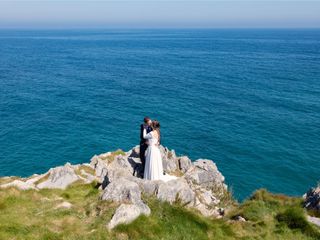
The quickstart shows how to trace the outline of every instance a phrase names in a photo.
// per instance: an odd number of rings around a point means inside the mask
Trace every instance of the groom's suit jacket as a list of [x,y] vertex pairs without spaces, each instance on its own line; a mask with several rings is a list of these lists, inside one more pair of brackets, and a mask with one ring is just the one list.
[[[145,125],[141,124],[140,129],[140,145],[146,143],[147,140],[143,138],[143,134],[144,126]],[[149,133],[153,130],[152,129],[149,125],[146,130],[147,130],[147,133]]]

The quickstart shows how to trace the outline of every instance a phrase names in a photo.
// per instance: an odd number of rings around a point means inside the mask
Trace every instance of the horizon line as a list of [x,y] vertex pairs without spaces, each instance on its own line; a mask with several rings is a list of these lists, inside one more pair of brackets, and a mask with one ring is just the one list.
[[191,30],[202,30],[200,29],[209,30],[284,30],[288,29],[293,30],[320,30],[320,27],[307,26],[303,27],[290,27],[292,26],[284,27],[163,27],[159,26],[155,27],[98,27],[100,26],[92,27],[1,27],[0,25],[0,30],[186,30],[190,29]]

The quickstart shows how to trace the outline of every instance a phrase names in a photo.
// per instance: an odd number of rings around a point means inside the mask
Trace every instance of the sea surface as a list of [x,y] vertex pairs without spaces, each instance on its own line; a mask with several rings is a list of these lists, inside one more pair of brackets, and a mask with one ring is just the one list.
[[88,162],[93,155],[120,148],[127,150],[139,143],[139,126],[145,114],[161,122],[163,144],[181,155],[187,155],[194,160],[200,158],[212,159],[226,178],[227,183],[240,201],[246,198],[257,188],[266,188],[273,192],[300,196],[320,179],[320,30],[221,30],[161,30],[0,30],[0,176],[11,175],[25,176],[46,171],[50,168],[67,162],[76,163]]

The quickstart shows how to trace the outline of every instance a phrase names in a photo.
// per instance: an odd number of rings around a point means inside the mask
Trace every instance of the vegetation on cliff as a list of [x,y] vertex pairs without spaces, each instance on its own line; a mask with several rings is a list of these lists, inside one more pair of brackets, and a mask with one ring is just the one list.
[[235,201],[224,182],[224,178],[213,161],[205,159],[199,159],[192,161],[186,156],[176,156],[175,152],[160,146],[165,172],[177,176],[173,181],[153,181],[140,178],[142,171],[139,155],[139,148],[135,147],[127,152],[120,150],[93,156],[90,163],[74,165],[67,163],[63,166],[52,168],[46,173],[25,178],[13,177],[0,178],[0,240],[57,239],[77,240],[86,239],[92,240],[107,239],[170,239],[174,240],[183,239],[281,239],[320,239],[320,230],[310,222],[318,224],[319,219],[307,217],[306,210],[319,213],[320,205],[320,188],[310,189],[304,199],[272,194],[263,189],[256,192],[248,199],[240,204]]
[[[96,188],[96,183],[86,184],[76,182],[64,190],[58,189],[47,189],[22,191],[13,187],[0,190],[0,239],[96,239],[197,239],[303,239],[320,239],[320,233],[318,228],[308,223],[302,205],[302,199],[272,194],[264,190],[260,190],[253,194],[251,198],[240,204],[235,203],[222,219],[205,217],[195,210],[187,209],[179,203],[171,204],[157,200],[157,198],[142,196],[152,211],[149,217],[142,215],[129,225],[119,225],[111,231],[107,230],[106,225],[110,220],[119,204],[99,200],[100,191]],[[70,206],[63,206],[64,201],[72,204]],[[246,221],[239,220],[239,216],[243,217]]]

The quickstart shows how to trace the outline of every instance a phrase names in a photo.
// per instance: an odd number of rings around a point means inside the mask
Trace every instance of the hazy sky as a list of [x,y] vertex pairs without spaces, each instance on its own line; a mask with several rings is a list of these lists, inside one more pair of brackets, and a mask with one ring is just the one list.
[[167,28],[188,27],[237,28],[239,27],[243,28],[252,27],[256,28],[265,27],[271,28],[285,27],[302,28],[306,27],[315,28],[320,28],[320,0],[306,1],[297,1],[281,0],[275,1],[261,0],[249,1],[237,0],[231,1],[215,0],[207,1],[181,0],[176,1],[160,0],[153,0],[145,1],[129,0],[125,1],[103,0],[98,1],[86,0],[79,1],[75,0],[64,1],[60,0],[53,1],[51,0],[31,1],[27,0],[0,0],[0,28],[84,28],[97,27],[108,28],[112,27],[117,28],[123,27],[128,28],[134,27],[141,28],[163,27]]

